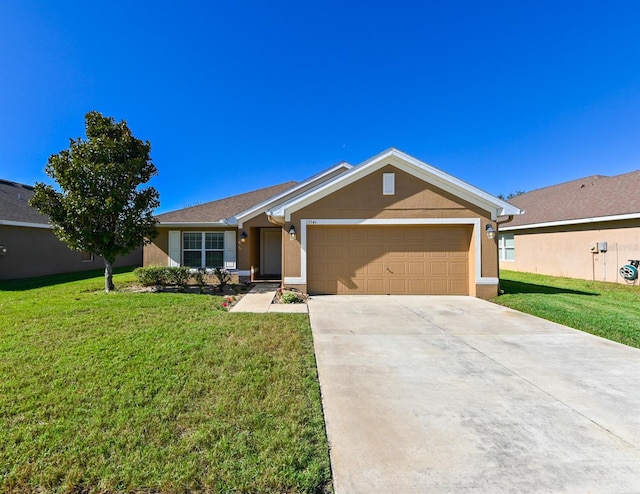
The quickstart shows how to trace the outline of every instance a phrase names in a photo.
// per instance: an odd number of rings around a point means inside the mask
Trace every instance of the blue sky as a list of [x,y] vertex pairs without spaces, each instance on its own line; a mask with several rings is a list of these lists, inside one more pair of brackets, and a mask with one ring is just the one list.
[[611,175],[640,169],[640,2],[550,1],[330,1],[116,1],[106,2],[3,0],[0,4],[0,178],[29,183],[48,180],[43,170],[50,155],[68,147],[68,138],[84,136],[84,114],[93,109],[128,123],[135,136],[152,142],[152,158],[160,173],[151,182],[159,191],[163,212],[291,180],[301,180],[343,160],[356,164],[393,146],[493,194],[532,189],[593,174]]

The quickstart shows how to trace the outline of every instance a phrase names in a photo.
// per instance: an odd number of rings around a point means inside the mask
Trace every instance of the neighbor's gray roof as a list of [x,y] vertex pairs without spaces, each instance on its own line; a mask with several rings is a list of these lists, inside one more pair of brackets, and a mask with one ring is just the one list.
[[157,218],[161,223],[184,222],[217,222],[229,218],[289,189],[298,183],[294,181],[288,182],[225,198],[199,205],[178,210],[158,215]]
[[33,195],[33,187],[28,185],[0,179],[0,221],[8,221],[41,224],[49,224],[48,217],[39,213],[37,209],[30,206],[29,201]]
[[509,200],[510,203],[525,211],[524,215],[515,217],[512,221],[504,226],[507,227],[608,216],[635,213],[640,213],[640,170],[614,176],[607,176],[595,175],[531,191]]

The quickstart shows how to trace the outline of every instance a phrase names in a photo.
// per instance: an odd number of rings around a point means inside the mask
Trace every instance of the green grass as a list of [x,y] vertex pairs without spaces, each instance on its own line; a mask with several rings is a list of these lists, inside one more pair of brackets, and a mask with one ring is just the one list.
[[506,293],[492,300],[496,303],[634,347],[640,348],[640,287],[601,282],[594,282],[582,280],[508,271],[501,271],[501,288]]
[[[226,492],[305,493],[324,492],[330,481],[329,459],[308,317],[298,314],[238,314],[219,311],[220,297],[174,293],[104,293],[101,272],[0,283],[0,492]],[[122,269],[113,277],[117,288],[134,282],[134,275]]]

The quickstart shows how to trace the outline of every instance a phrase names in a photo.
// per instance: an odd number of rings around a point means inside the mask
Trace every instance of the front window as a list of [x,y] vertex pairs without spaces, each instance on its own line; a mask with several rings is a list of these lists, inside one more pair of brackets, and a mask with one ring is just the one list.
[[223,267],[224,261],[224,232],[183,232],[183,265],[192,268],[206,268]]
[[499,247],[499,259],[502,261],[511,261],[515,260],[515,243],[514,234],[500,234],[498,243]]

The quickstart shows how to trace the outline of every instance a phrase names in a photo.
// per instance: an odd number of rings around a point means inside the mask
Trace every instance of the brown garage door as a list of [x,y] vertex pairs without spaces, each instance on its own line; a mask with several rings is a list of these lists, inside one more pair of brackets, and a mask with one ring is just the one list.
[[307,233],[308,292],[314,294],[450,294],[469,295],[469,252],[472,226],[328,226],[309,225]]

